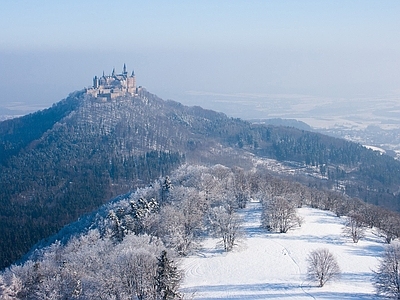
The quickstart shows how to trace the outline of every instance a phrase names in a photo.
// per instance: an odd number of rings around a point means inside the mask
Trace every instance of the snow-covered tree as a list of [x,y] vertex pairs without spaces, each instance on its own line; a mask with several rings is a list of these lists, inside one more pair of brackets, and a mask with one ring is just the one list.
[[325,192],[320,190],[316,188],[314,188],[310,190],[310,206],[314,208],[325,209],[325,207],[324,203],[326,203],[326,199],[327,197]]
[[349,212],[347,202],[342,195],[337,192],[329,191],[330,192],[325,192],[326,194],[325,200],[323,204],[324,208],[325,209],[333,212],[339,217],[345,215]]
[[155,278],[156,291],[157,299],[163,300],[176,299],[181,299],[182,297],[178,290],[182,277],[174,261],[168,257],[167,251],[163,250],[158,258],[157,268],[157,272]]
[[223,246],[225,251],[231,251],[240,237],[242,233],[241,228],[242,221],[236,213],[228,213],[224,207],[220,206],[212,209],[210,213],[210,223],[213,231],[216,236],[222,238]]
[[205,211],[206,213],[207,207],[204,197],[201,196],[198,191],[192,188],[183,188],[181,187],[174,190],[171,194],[171,199],[174,199],[170,205],[165,205],[161,208],[159,216],[159,221],[157,225],[157,236],[161,238],[167,247],[174,249],[179,255],[186,255],[196,246],[198,238],[200,237],[204,227]]
[[172,182],[169,176],[166,176],[162,184],[161,189],[161,202],[163,203],[167,201],[169,194],[173,187]]
[[307,258],[308,265],[307,274],[307,278],[312,281],[317,281],[319,287],[324,286],[327,281],[333,280],[339,277],[341,272],[339,266],[335,257],[327,248],[322,248],[311,251]]
[[170,205],[163,206],[160,211],[159,218],[156,235],[161,238],[161,239],[168,248],[173,249],[180,255],[186,255],[190,248],[190,244],[191,236],[186,235],[184,227],[184,214],[178,207]]
[[0,299],[5,300],[10,300],[19,299],[18,295],[23,288],[23,286],[22,282],[14,273],[10,272],[7,273],[2,275],[0,273]]
[[153,284],[153,279],[155,272],[155,262],[153,256],[143,249],[138,249],[134,251],[126,251],[119,256],[114,262],[116,263],[116,271],[120,279],[121,286],[120,291],[128,297],[136,297],[139,299],[146,299],[150,298],[154,295]]
[[247,178],[246,174],[243,169],[239,168],[233,168],[232,171],[233,171],[232,180],[232,189],[238,208],[245,208],[248,201],[250,197],[250,193],[248,185]]
[[46,277],[45,271],[42,267],[42,262],[27,261],[23,266],[12,266],[12,270],[22,282],[24,288],[21,291],[18,295],[20,299],[28,299],[38,291],[41,283],[43,282],[45,275]]
[[108,217],[111,223],[110,229],[111,231],[111,238],[116,242],[121,242],[127,233],[127,229],[122,222],[121,217],[116,214],[113,210],[111,210],[108,215]]
[[111,269],[109,273],[108,286],[113,289],[118,297],[123,296],[122,299],[155,299],[155,278],[157,267],[157,254],[165,249],[160,241],[146,235],[138,236],[131,234],[126,237],[123,242],[117,245],[107,257],[109,262],[106,266]]
[[400,299],[400,245],[390,245],[386,250],[384,255],[380,262],[378,269],[374,275],[374,283],[377,293],[381,295],[387,296],[394,299]]
[[130,230],[137,234],[141,234],[150,233],[152,230],[152,226],[155,221],[153,216],[159,209],[159,204],[154,197],[149,200],[141,197],[136,201],[131,201],[130,203],[131,209],[130,214],[126,216],[125,220],[128,220]]

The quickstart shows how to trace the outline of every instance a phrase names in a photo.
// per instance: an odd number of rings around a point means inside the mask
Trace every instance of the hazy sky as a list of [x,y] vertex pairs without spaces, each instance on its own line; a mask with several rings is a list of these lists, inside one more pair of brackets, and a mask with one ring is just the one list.
[[143,86],[160,97],[213,108],[213,97],[220,95],[305,95],[313,97],[339,97],[351,99],[355,97],[400,93],[400,1],[347,1],[300,1],[266,1],[207,1],[108,1],[98,0],[40,1],[3,0],[0,6],[0,106],[14,108],[19,104],[37,107],[45,107],[64,98],[72,91],[91,85],[93,76],[111,72],[114,66],[118,72],[126,62],[129,72],[134,68],[138,84]]

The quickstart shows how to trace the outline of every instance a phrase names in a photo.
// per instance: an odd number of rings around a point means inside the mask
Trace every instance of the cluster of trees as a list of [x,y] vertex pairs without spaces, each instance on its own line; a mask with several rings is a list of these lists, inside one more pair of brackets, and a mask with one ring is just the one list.
[[54,234],[65,225],[79,218],[84,214],[96,209],[113,197],[121,193],[125,193],[134,186],[140,186],[168,173],[182,163],[184,159],[180,154],[174,153],[153,151],[141,155],[117,159],[108,160],[105,156],[97,154],[92,155],[93,164],[73,165],[73,161],[68,161],[68,156],[52,161],[47,160],[41,161],[34,159],[26,162],[26,168],[18,167],[10,169],[4,169],[0,176],[3,187],[0,191],[1,206],[0,231],[2,238],[0,242],[0,269],[5,267],[28,251],[31,246],[40,240]]
[[97,215],[91,224],[76,222],[69,231],[84,232],[80,234],[73,234],[67,241],[63,235],[54,243],[44,248],[36,250],[26,262],[21,265],[13,265],[0,275],[0,295],[20,299],[179,299],[183,296],[178,291],[182,276],[177,264],[180,256],[185,256],[195,249],[207,232],[220,238],[225,251],[231,251],[239,237],[240,225],[237,209],[244,206],[242,185],[235,188],[235,184],[242,175],[242,169],[232,169],[219,165],[210,168],[186,165],[175,172],[173,177],[155,181],[151,186],[141,188],[130,194],[106,205],[104,210]]
[[389,244],[395,239],[400,237],[400,218],[399,213],[371,204],[366,203],[358,198],[352,198],[338,192],[318,190],[314,188],[309,188],[299,184],[273,178],[271,178],[263,184],[263,196],[259,198],[263,204],[262,225],[268,230],[282,233],[301,225],[302,220],[296,215],[296,208],[305,205],[315,208],[332,211],[339,217],[346,217],[346,223],[343,231],[344,235],[350,237],[355,244],[364,237],[365,230],[368,228],[374,229],[375,234],[380,237],[385,243]]
[[178,290],[182,275],[177,266],[177,261],[161,242],[144,235],[140,236],[132,235],[127,236],[122,242],[116,244],[109,238],[101,238],[99,231],[94,229],[85,235],[71,240],[65,247],[59,243],[55,243],[43,253],[37,254],[39,258],[35,260],[31,260],[20,266],[13,266],[0,276],[0,294],[3,299],[124,299],[179,299],[183,297]]
[[[220,165],[209,167],[186,164],[174,171],[170,177],[162,177],[145,188],[140,188],[103,206],[89,224],[84,219],[71,225],[69,231],[75,233],[68,237],[62,235],[54,237],[59,241],[36,251],[21,265],[14,265],[0,275],[0,290],[3,295],[12,295],[18,299],[60,299],[64,298],[93,299],[178,299],[183,296],[178,292],[182,276],[177,263],[180,257],[187,255],[196,250],[205,236],[212,235],[219,238],[223,251],[231,251],[240,239],[242,234],[239,212],[250,199],[257,199],[263,203],[262,225],[269,230],[284,233],[302,223],[296,213],[296,208],[306,205],[335,212],[337,216],[347,216],[350,233],[360,224],[375,228],[387,243],[398,237],[400,225],[399,216],[386,210],[337,193],[319,190],[272,176],[263,168],[246,171],[238,167],[230,168]],[[340,273],[335,259],[329,252],[317,250],[308,256],[309,266],[308,277],[318,281],[320,287]],[[358,228],[353,235],[353,240],[362,237]]]
[[257,152],[263,153],[267,149],[271,150],[265,154],[276,158],[281,161],[293,161],[312,166],[319,167],[321,174],[327,177],[329,183],[334,183],[341,180],[346,186],[346,192],[353,197],[358,197],[367,202],[387,207],[395,210],[399,210],[399,195],[397,192],[398,183],[400,182],[400,162],[387,155],[382,155],[378,152],[367,149],[359,144],[336,138],[329,137],[320,134],[297,130],[293,128],[269,127],[269,133],[265,135],[267,144],[270,143],[269,147],[265,146]]
[[99,227],[108,229],[116,240],[121,240],[126,235],[132,233],[137,235],[144,234],[151,235],[162,241],[166,246],[182,256],[186,255],[196,248],[206,232],[220,238],[225,251],[231,251],[241,234],[240,226],[241,222],[237,209],[244,208],[250,194],[245,191],[238,178],[243,178],[244,170],[237,168],[230,168],[219,165],[208,167],[185,165],[174,172],[173,176],[154,182],[150,187],[139,189],[128,198],[120,201],[110,206],[108,216]]

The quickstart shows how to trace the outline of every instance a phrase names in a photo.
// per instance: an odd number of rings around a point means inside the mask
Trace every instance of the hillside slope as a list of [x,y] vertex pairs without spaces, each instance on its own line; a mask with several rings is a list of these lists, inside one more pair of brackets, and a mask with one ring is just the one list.
[[[234,251],[230,253],[224,252],[217,247],[218,240],[209,238],[205,242],[197,254],[184,259],[182,265],[185,270],[185,279],[182,289],[187,295],[194,295],[194,299],[340,299],[373,299],[375,294],[371,279],[378,264],[378,259],[386,246],[369,231],[364,239],[355,244],[349,239],[343,236],[342,231],[345,222],[344,218],[337,218],[330,212],[304,207],[297,211],[304,219],[302,226],[285,234],[278,234],[270,233],[260,228],[261,204],[252,202],[242,213],[245,229],[245,237]],[[341,278],[337,281],[328,282],[324,287],[320,288],[306,279],[307,264],[306,259],[309,252],[318,248],[328,248],[336,257],[342,272]]]
[[[0,123],[0,206],[0,268],[4,268],[26,253],[33,244],[55,233],[65,225],[85,214],[94,210],[115,196],[126,193],[169,173],[184,162],[195,163],[252,166],[248,162],[255,157],[266,157],[290,163],[302,176],[298,179],[316,187],[332,189],[342,188],[349,196],[360,198],[367,202],[386,206],[396,210],[400,208],[399,194],[400,180],[400,162],[350,142],[292,128],[254,125],[239,119],[228,118],[225,114],[196,107],[188,107],[173,101],[165,101],[144,90],[135,97],[122,97],[104,102],[90,96],[83,91],[76,92],[50,108],[27,116]],[[308,167],[319,174],[316,178],[309,176]]]
[[[238,162],[235,158],[230,158],[221,144],[229,145],[228,139],[234,134],[249,131],[250,124],[240,120],[228,118],[226,115],[196,107],[187,107],[172,101],[165,101],[143,90],[140,95],[133,97],[121,97],[111,102],[103,102],[86,94],[84,91],[76,92],[51,108],[20,118],[0,123],[0,152],[2,158],[0,164],[0,180],[2,188],[0,192],[1,209],[0,214],[0,268],[7,266],[28,251],[30,247],[41,239],[53,234],[65,225],[85,214],[92,211],[113,197],[150,183],[157,178],[168,174],[186,160],[201,162],[230,160]],[[235,151],[229,150],[230,155],[234,155]]]

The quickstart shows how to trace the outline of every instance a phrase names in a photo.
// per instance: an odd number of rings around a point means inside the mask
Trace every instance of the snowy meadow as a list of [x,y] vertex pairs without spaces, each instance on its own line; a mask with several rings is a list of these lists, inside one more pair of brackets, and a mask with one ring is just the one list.
[[[373,282],[373,272],[377,267],[386,245],[371,230],[367,230],[365,237],[356,244],[342,233],[347,217],[336,217],[334,213],[307,207],[298,208],[298,213],[303,219],[301,226],[285,234],[271,233],[261,228],[261,203],[251,201],[241,213],[244,223],[244,236],[233,251],[228,253],[218,247],[219,239],[208,238],[204,243],[203,247],[198,253],[183,260],[183,267],[185,271],[185,278],[182,290],[187,296],[191,295],[196,299],[208,300],[215,299],[372,299],[376,297]],[[341,271],[341,276],[338,280],[330,281],[320,289],[315,282],[307,281],[307,257],[309,252],[318,248],[328,248],[330,252],[336,256]]]

